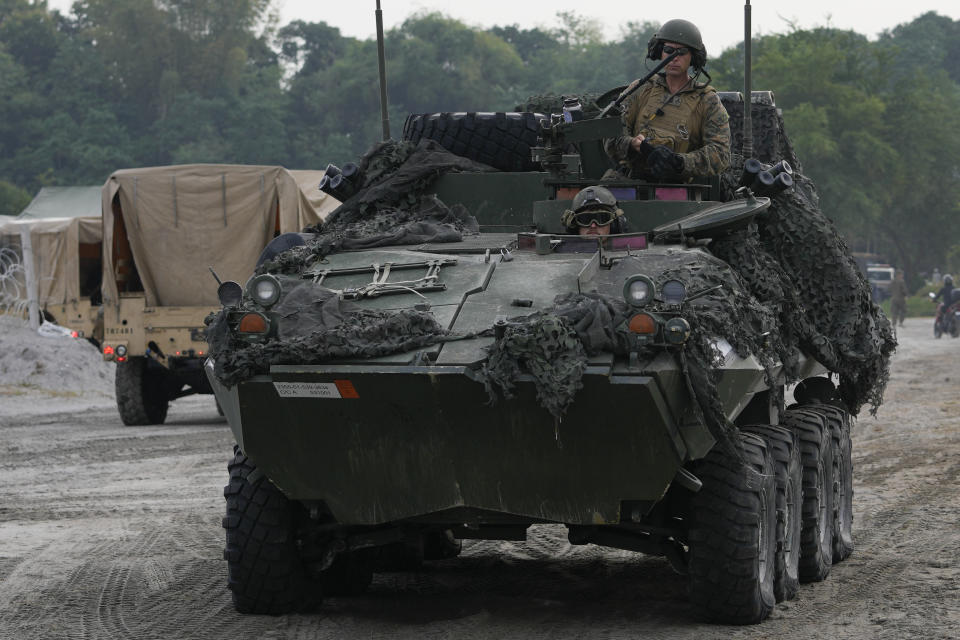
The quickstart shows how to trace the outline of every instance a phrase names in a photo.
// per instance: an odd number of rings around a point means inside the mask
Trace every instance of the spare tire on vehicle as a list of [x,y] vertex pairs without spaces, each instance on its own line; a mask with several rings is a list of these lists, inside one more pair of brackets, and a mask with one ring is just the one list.
[[540,165],[531,160],[531,147],[537,147],[541,121],[549,119],[545,115],[531,112],[459,112],[455,113],[444,112],[428,114],[412,114],[408,116],[403,129],[403,140],[417,142],[423,139],[434,140],[450,152],[491,166],[500,170],[515,172],[540,170]]

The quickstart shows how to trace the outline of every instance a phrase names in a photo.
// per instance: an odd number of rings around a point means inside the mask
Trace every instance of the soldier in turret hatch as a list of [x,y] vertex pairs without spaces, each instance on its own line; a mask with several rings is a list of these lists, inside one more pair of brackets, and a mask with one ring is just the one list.
[[673,59],[662,71],[637,90],[625,104],[623,136],[605,140],[605,151],[618,162],[620,174],[666,181],[685,181],[694,176],[712,176],[721,174],[730,164],[730,138],[729,117],[715,89],[706,82],[699,82],[700,75],[705,73],[706,53],[698,27],[688,21],[675,19],[665,22],[649,41],[647,58],[659,61],[680,50],[680,55]]

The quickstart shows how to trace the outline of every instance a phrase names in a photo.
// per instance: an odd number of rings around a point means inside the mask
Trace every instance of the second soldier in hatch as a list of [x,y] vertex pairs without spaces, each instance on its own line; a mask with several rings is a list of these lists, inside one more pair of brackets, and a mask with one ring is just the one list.
[[623,115],[625,134],[605,141],[606,152],[618,163],[620,174],[668,181],[686,181],[694,176],[713,176],[722,173],[730,164],[730,140],[729,117],[715,89],[699,79],[706,62],[706,51],[698,28],[689,21],[675,19],[665,22],[649,41],[647,57],[659,61],[679,50],[680,54],[659,73],[636,91],[626,103]]

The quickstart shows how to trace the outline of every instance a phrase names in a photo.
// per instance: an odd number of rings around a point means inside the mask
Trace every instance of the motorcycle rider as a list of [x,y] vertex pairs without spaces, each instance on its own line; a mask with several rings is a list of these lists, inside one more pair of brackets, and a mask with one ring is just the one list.
[[945,307],[950,305],[954,302],[953,293],[953,289],[954,289],[952,276],[946,273],[943,277],[943,285],[933,299],[935,303],[941,297]]

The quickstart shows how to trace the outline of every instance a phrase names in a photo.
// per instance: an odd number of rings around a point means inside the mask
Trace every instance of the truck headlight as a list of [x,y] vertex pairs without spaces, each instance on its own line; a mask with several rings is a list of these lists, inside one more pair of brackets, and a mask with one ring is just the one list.
[[686,289],[684,284],[679,280],[667,280],[661,287],[661,297],[664,303],[675,305],[679,305],[686,299]]
[[647,276],[640,274],[629,276],[625,282],[623,290],[623,295],[626,302],[631,305],[637,307],[641,307],[647,304],[653,299],[655,291],[655,286],[653,280]]
[[664,340],[669,343],[675,345],[679,345],[685,343],[689,338],[691,332],[691,328],[688,322],[683,317],[675,317],[666,322],[664,326]]
[[261,274],[250,279],[247,284],[247,293],[255,302],[264,307],[270,307],[278,301],[281,294],[281,286],[279,280],[271,274]]

